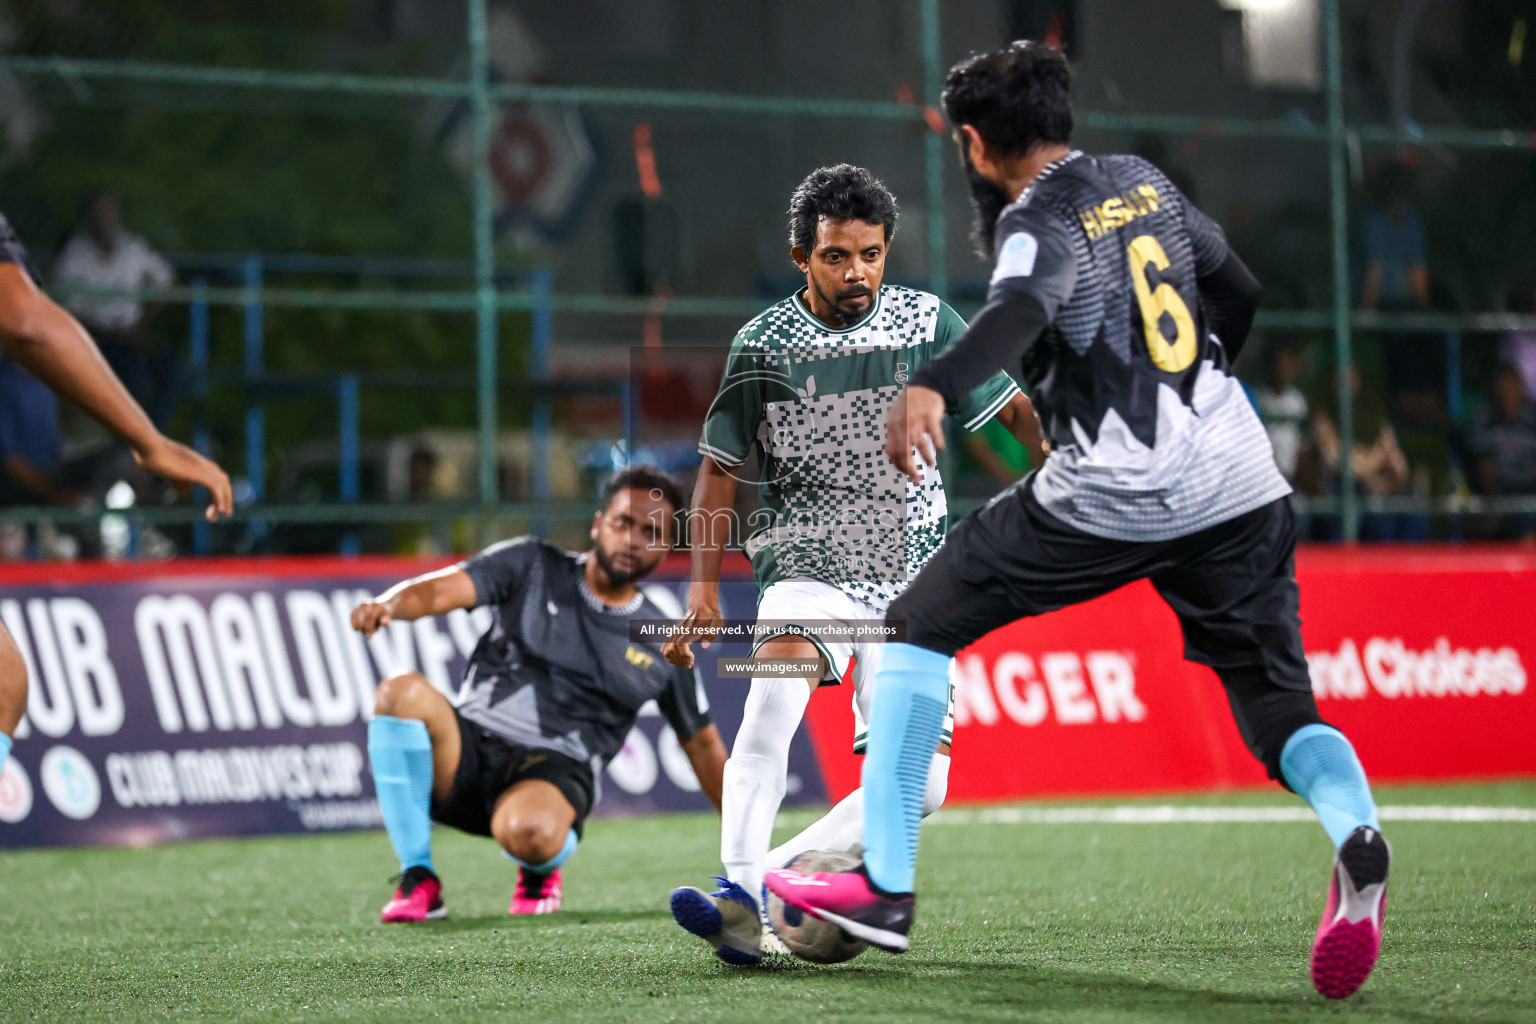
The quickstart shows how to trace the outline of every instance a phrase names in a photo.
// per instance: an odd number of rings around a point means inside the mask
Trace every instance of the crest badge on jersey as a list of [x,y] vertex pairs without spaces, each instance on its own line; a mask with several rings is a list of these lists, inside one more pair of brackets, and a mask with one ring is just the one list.
[[992,283],[1015,277],[1027,277],[1033,274],[1039,247],[1036,237],[1032,233],[1020,231],[1013,234],[1006,239],[998,255],[996,265],[991,279]]

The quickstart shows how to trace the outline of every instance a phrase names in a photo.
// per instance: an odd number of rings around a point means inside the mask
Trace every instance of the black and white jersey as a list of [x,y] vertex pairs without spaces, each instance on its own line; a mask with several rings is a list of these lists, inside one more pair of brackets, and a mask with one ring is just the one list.
[[1225,352],[1209,329],[1196,281],[1220,267],[1229,251],[1221,229],[1196,209],[1148,160],[1122,155],[1092,157],[1075,151],[1044,169],[1016,203],[999,215],[992,299],[1006,290],[1022,291],[1040,302],[1051,324],[1024,357],[1021,374],[1053,449],[1034,479],[1034,493],[1047,511],[1084,532],[1117,540],[1154,541],[1183,536],[1250,511],[1291,492],[1275,465],[1267,435],[1238,382],[1230,376]]
[[630,607],[607,607],[586,587],[584,572],[588,554],[568,552],[530,536],[495,544],[459,565],[475,584],[478,604],[492,607],[494,620],[473,653],[457,705],[461,716],[521,746],[552,750],[591,764],[597,773],[621,748],[643,707],[653,699],[682,741],[711,724],[697,671],[673,666],[660,655],[660,640],[653,643],[630,640],[629,621],[636,618],[670,619],[650,599],[639,593]]

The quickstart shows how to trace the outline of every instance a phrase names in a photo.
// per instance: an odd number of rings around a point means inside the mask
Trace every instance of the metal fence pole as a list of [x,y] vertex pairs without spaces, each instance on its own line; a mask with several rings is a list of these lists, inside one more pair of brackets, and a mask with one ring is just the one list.
[[[337,380],[338,422],[338,496],[342,503],[355,503],[360,500],[360,393],[359,380],[356,374],[341,374]],[[341,553],[346,556],[356,556],[360,550],[358,535],[349,531],[342,536]]]
[[1340,463],[1340,489],[1344,540],[1351,543],[1358,537],[1358,503],[1355,491],[1355,478],[1350,458],[1354,443],[1353,398],[1350,384],[1352,351],[1350,331],[1346,153],[1347,138],[1344,120],[1339,0],[1326,0],[1323,7],[1328,125],[1330,221],[1332,249],[1332,311],[1339,415]]
[[[197,277],[192,282],[193,299],[189,308],[189,359],[193,374],[192,394],[194,402],[193,445],[201,453],[208,456],[212,450],[211,436],[207,424],[208,375],[210,359],[210,324],[206,277]],[[198,520],[193,527],[193,552],[201,557],[210,553],[212,544],[211,526],[204,520]]]
[[[943,299],[947,298],[948,281],[945,255],[946,243],[946,224],[944,200],[944,138],[930,130],[925,137],[924,146],[928,211],[928,257],[930,290]],[[943,72],[940,54],[940,25],[938,0],[922,0],[921,9],[924,84],[922,102],[937,109],[939,102]]]
[[[486,0],[468,0],[468,33],[473,140],[473,214],[476,303],[476,348],[478,436],[478,490],[482,505],[489,510],[500,498],[497,479],[498,407],[497,381],[498,353],[497,295],[494,274],[495,257],[493,227],[494,199],[489,158],[492,110],[489,81]],[[488,511],[481,524],[483,539],[489,542],[494,523]]]

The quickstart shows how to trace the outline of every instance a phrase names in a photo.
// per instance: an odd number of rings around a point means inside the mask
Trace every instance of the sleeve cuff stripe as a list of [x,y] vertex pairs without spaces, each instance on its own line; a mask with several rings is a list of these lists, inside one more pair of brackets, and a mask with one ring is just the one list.
[[1016,384],[1012,384],[994,403],[971,420],[964,424],[965,429],[973,431],[983,425],[992,418],[1017,394],[1023,393]]
[[700,442],[697,449],[701,454],[706,455],[725,466],[734,466],[741,465],[745,460],[745,455],[738,456],[702,442]]

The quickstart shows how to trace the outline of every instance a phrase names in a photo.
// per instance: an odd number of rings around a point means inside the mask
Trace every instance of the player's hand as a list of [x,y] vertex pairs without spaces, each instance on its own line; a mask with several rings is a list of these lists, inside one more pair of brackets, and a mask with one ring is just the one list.
[[921,484],[923,463],[937,466],[937,453],[944,450],[943,420],[946,412],[944,399],[936,390],[909,384],[898,397],[887,416],[885,453],[895,467],[917,484]]
[[691,593],[688,611],[673,629],[662,647],[662,654],[671,664],[685,668],[693,668],[696,658],[690,646],[697,641],[703,649],[709,647],[713,638],[721,629],[723,621],[718,604],[718,593],[702,590]]
[[353,610],[350,621],[353,629],[369,637],[392,621],[392,603],[387,601],[369,600],[358,604]]
[[210,523],[232,514],[233,504],[231,484],[226,473],[212,461],[185,445],[162,436],[152,447],[133,453],[137,463],[145,469],[168,480],[183,495],[190,494],[194,486],[204,486],[209,492],[212,500],[204,513]]

